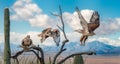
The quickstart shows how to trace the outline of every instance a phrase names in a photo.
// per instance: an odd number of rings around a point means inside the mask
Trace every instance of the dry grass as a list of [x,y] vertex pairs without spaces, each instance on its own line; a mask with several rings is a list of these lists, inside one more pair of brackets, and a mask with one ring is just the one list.
[[[89,56],[85,57],[87,56],[84,57],[85,63],[86,64],[120,64],[120,56]],[[19,59],[19,64],[37,64],[37,57],[34,55],[26,55],[28,56],[24,55],[20,55],[22,56],[19,56],[18,61]],[[72,64],[73,62],[73,58],[71,58],[67,60],[64,64]],[[46,62],[46,64],[49,64],[49,58],[45,58]],[[16,61],[15,62],[12,58],[11,61],[12,64],[17,64]],[[0,59],[0,64],[3,64],[3,59]],[[63,58],[60,58],[56,61],[58,61]]]

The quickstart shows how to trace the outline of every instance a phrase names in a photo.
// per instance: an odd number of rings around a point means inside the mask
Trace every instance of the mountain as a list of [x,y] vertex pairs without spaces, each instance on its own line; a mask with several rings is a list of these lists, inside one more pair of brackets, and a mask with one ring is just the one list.
[[[90,47],[93,49],[93,51],[97,52],[97,54],[114,54],[117,53],[120,54],[120,51],[118,52],[118,51],[114,51],[117,48],[117,49],[120,49],[120,47],[112,46],[112,45],[109,45],[102,42],[99,42],[99,41],[94,41],[87,44],[86,47],[89,47],[90,48]],[[114,52],[113,52],[114,51]]]
[[[22,48],[19,47],[19,45],[11,43],[10,45],[11,49],[12,54],[13,53],[18,51],[22,49]],[[3,54],[4,48],[4,43],[0,43],[0,54]]]
[[[84,52],[93,51],[97,53],[99,55],[107,55],[105,54],[110,55],[120,55],[120,46],[118,47],[106,44],[103,42],[98,41],[95,41],[87,43],[85,46],[80,46],[80,43],[76,42],[70,42],[66,43],[65,47],[67,50],[63,53],[67,54],[70,53],[68,54],[79,52]],[[59,51],[60,47],[59,45],[59,47],[55,46],[47,46],[41,45],[43,46],[39,46],[45,51],[43,52],[47,52],[44,54],[54,54]],[[12,53],[16,52],[22,49],[22,48],[19,47],[19,45],[13,44],[11,44],[11,49]],[[3,54],[4,44],[3,43],[0,43],[0,51],[1,49]]]
[[76,52],[80,52],[93,51],[97,53],[99,55],[103,55],[101,54],[105,55],[103,54],[114,55],[120,55],[120,46],[118,47],[106,44],[103,42],[98,41],[95,41],[87,43],[85,46],[79,46],[81,45],[77,42],[72,42],[66,45],[66,47],[69,51],[68,52],[72,51]]

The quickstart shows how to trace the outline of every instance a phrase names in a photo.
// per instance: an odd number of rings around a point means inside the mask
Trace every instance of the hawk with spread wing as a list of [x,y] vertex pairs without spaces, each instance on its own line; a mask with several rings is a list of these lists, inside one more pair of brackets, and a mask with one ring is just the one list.
[[85,42],[88,38],[88,36],[92,36],[95,35],[94,30],[99,27],[100,23],[99,20],[100,22],[99,18],[99,15],[97,11],[94,11],[91,17],[90,22],[91,23],[87,23],[87,22],[84,18],[80,12],[78,8],[76,8],[76,10],[78,14],[80,21],[81,27],[82,25],[83,30],[78,29],[80,30],[74,30],[80,33],[82,33],[82,35],[80,39],[81,44],[85,45]]
[[60,31],[58,29],[54,29],[52,32],[52,34],[51,34],[53,38],[55,43],[56,43],[57,46],[59,46],[60,40]]
[[41,37],[41,42],[42,44],[44,40],[45,41],[47,38],[51,36],[51,29],[53,28],[47,28],[43,30],[41,34],[37,35],[40,37]]
[[41,43],[43,43],[48,37],[52,37],[57,46],[59,46],[60,38],[60,31],[57,29],[53,29],[52,31],[52,28],[47,28],[43,30],[41,34],[37,35],[40,37],[41,37]]

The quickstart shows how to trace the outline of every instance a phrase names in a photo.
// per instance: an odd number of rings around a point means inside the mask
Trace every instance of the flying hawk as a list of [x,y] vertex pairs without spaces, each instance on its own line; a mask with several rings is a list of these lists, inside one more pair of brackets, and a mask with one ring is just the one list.
[[44,41],[49,37],[51,36],[51,29],[53,28],[47,28],[43,30],[41,34],[38,35],[38,37],[41,37],[41,43],[43,43],[43,41]]
[[52,32],[52,34],[51,34],[53,38],[55,43],[56,43],[57,46],[59,46],[60,38],[60,31],[58,29],[54,29]]
[[37,35],[40,37],[41,37],[41,43],[43,43],[48,37],[52,37],[57,46],[59,46],[60,38],[60,31],[57,29],[53,29],[52,31],[52,28],[47,28],[43,30],[41,34]]
[[22,47],[26,50],[28,50],[28,46],[29,48],[32,44],[32,40],[30,39],[30,35],[27,35],[22,41]]
[[84,45],[85,45],[85,42],[88,38],[88,36],[92,36],[95,35],[94,30],[99,27],[100,24],[99,19],[99,15],[97,11],[94,11],[91,17],[90,22],[91,23],[87,23],[87,22],[83,17],[78,8],[76,8],[76,10],[80,19],[80,23],[83,29],[83,30],[78,29],[80,30],[74,30],[80,33],[82,33],[82,35],[80,39],[81,44]]

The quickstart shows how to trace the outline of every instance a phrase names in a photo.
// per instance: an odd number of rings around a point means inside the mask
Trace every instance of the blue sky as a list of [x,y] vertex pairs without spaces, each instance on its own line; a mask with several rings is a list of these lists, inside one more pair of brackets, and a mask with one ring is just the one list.
[[[120,6],[119,2],[120,2],[119,0],[113,0],[115,1],[111,0],[91,0],[93,1],[89,0],[52,0],[54,1],[48,0],[33,0],[33,2],[37,4],[43,11],[43,13],[50,15],[48,16],[53,16],[49,13],[55,11],[58,11],[58,7],[60,4],[63,9],[63,11],[73,13],[75,11],[75,7],[78,6],[81,10],[84,9],[90,9],[98,11],[101,17],[101,21],[102,20],[110,18],[115,18],[120,17],[120,14],[118,14],[120,10],[119,6]],[[0,15],[0,18],[2,21],[1,21],[3,25],[3,22],[3,9],[6,7],[10,7],[17,1],[15,0],[0,0],[0,4],[1,4],[0,8],[0,12],[2,12]],[[26,27],[30,27],[30,26],[26,24],[25,23]],[[0,27],[4,28],[3,27],[3,26],[2,24]],[[22,23],[22,22],[19,24],[23,24],[26,22]],[[34,30],[33,28],[30,29]],[[2,31],[0,31],[0,32],[4,32]]]
[[[13,19],[11,19],[11,32],[19,33],[21,34],[25,34],[29,32],[41,32],[42,29],[43,31],[43,26],[46,26],[44,25],[42,26],[33,24],[30,23],[34,23],[31,19],[37,20],[41,20],[36,17],[38,13],[38,17],[39,15],[46,16],[44,17],[45,19],[47,15],[47,19],[51,20],[51,22],[55,21],[56,22],[54,23],[59,22],[54,20],[56,20],[56,17],[53,16],[49,13],[52,12],[59,12],[59,10],[58,6],[61,5],[63,12],[63,14],[67,12],[69,16],[70,15],[74,15],[73,14],[75,11],[75,7],[78,6],[80,10],[85,10],[89,11],[91,10],[95,11],[94,10],[99,12],[100,16],[101,24],[101,28],[97,30],[96,31],[99,35],[94,36],[92,37],[95,38],[103,37],[111,39],[116,40],[120,39],[120,29],[118,27],[120,26],[119,21],[120,23],[120,13],[119,15],[120,9],[120,0],[27,0],[25,1],[29,1],[28,3],[24,2],[23,4],[25,5],[30,4],[35,4],[36,8],[39,8],[36,10],[38,10],[41,12],[33,11],[32,12],[32,17],[31,15],[29,19],[29,16],[25,18],[19,18],[18,16],[17,20]],[[0,28],[0,33],[3,34],[4,29],[3,31],[4,26],[3,28],[4,22],[4,8],[8,7],[9,8],[10,8],[11,17],[18,14],[17,13],[17,12],[15,6],[20,6],[14,3],[17,3],[15,2],[21,1],[23,2],[24,0],[0,0],[0,13],[1,11],[0,18],[0,26],[1,30]],[[69,33],[73,32],[73,28],[70,27],[69,24],[66,23],[66,32]],[[100,32],[100,34],[99,34],[99,30],[104,32]],[[21,6],[23,6],[22,4]],[[40,11],[41,9],[42,11]],[[20,10],[19,12],[21,12]],[[42,19],[41,21],[43,21]],[[48,22],[47,20],[46,22]],[[48,23],[47,25],[49,25]]]

